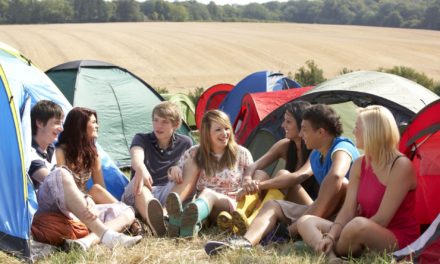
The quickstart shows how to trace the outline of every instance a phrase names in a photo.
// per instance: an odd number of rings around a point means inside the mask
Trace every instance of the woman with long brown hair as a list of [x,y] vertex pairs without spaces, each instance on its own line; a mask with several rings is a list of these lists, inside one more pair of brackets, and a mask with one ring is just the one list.
[[[82,107],[75,107],[70,111],[66,117],[64,125],[64,131],[60,134],[56,149],[57,166],[65,166],[70,170],[79,189],[84,193],[90,195],[97,204],[108,203],[114,203],[118,201],[106,190],[97,148],[95,144],[98,136],[98,123],[97,114],[94,110]],[[86,183],[92,177],[94,185],[87,191]]]

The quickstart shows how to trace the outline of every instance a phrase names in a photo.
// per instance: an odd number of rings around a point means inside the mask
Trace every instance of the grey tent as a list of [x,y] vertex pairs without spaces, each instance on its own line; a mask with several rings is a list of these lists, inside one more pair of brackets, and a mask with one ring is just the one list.
[[[129,71],[125,69],[109,63],[99,61],[84,60],[65,63],[49,69],[46,73],[60,89],[72,105],[91,108],[97,111],[99,124],[99,135],[98,142],[120,167],[130,166],[129,148],[133,137],[136,133],[152,131],[152,109],[159,103],[164,100],[152,87]],[[188,127],[184,122],[179,132],[191,136]]]
[[[344,136],[353,138],[352,132],[356,116],[356,108],[376,104],[385,106],[392,112],[399,126],[403,130],[409,121],[425,106],[439,98],[435,93],[414,82],[396,75],[386,73],[369,71],[359,71],[342,75],[322,83],[292,101],[299,100],[309,101],[314,104],[319,103],[323,103],[331,105],[340,115],[342,120],[344,131]],[[253,155],[254,159],[258,159],[277,141],[284,137],[284,130],[280,128],[285,110],[283,105],[265,117],[261,122],[253,131],[244,145],[250,150]],[[271,174],[276,169],[284,166],[282,161],[272,164],[266,171]]]

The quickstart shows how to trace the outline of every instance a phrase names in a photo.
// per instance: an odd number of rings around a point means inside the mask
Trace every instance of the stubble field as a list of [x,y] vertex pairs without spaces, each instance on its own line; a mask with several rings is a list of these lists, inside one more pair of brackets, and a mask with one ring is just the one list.
[[436,80],[440,80],[440,31],[383,28],[351,26],[298,24],[276,23],[108,23],[104,24],[13,25],[0,25],[0,40],[18,49],[35,63],[43,70],[71,60],[90,59],[106,61],[128,69],[156,88],[166,88],[171,91],[185,91],[198,87],[207,88],[218,83],[230,83],[235,84],[250,73],[261,70],[279,71],[285,74],[293,73],[308,60],[313,59],[323,71],[327,79],[337,75],[342,68],[368,70],[374,70],[379,67],[408,66],[425,73]]

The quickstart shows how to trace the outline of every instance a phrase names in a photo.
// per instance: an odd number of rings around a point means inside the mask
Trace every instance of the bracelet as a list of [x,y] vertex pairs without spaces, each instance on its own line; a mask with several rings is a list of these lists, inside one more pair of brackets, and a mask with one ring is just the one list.
[[324,238],[328,238],[333,242],[331,243],[335,244],[335,239],[332,235],[328,233],[324,233],[322,237],[324,240]]

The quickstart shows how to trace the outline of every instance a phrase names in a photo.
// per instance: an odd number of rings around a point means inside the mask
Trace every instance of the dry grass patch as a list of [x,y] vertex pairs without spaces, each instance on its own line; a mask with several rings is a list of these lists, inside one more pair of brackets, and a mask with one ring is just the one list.
[[[69,253],[63,252],[57,252],[47,258],[40,260],[36,263],[66,264],[71,263],[98,263],[102,264],[111,263],[120,263],[129,264],[146,263],[150,264],[163,263],[188,263],[207,264],[234,263],[238,264],[245,263],[278,264],[298,263],[301,264],[322,264],[326,263],[324,257],[316,254],[309,248],[304,247],[300,250],[295,250],[295,246],[292,242],[281,244],[274,244],[266,247],[258,246],[250,250],[233,250],[226,251],[216,256],[210,257],[205,253],[203,247],[206,241],[211,240],[221,240],[225,238],[225,234],[218,234],[217,228],[211,228],[202,232],[198,238],[190,240],[186,239],[176,239],[145,237],[140,243],[133,247],[128,249],[124,248],[117,248],[112,251],[100,245],[93,247],[90,251],[86,253],[75,251]],[[369,253],[360,258],[349,259],[348,263],[396,263],[388,254],[373,254]],[[20,261],[1,252],[0,255],[0,263],[20,263]]]

